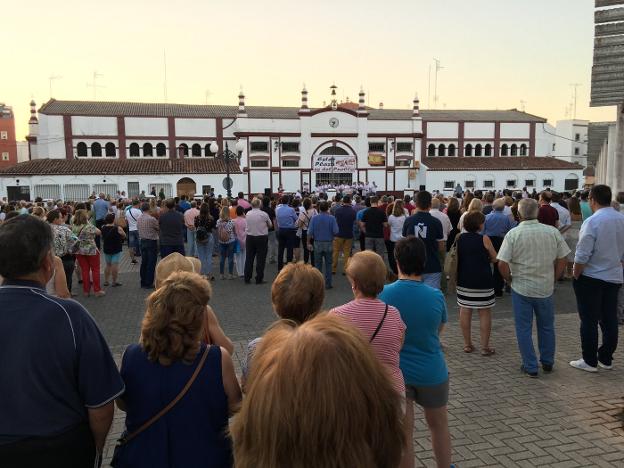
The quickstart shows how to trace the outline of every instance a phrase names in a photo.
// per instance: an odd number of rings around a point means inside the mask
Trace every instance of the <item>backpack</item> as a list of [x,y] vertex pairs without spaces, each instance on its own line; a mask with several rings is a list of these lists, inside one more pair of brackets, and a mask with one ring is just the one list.
[[222,222],[219,224],[218,231],[218,236],[219,242],[224,243],[229,243],[230,239],[230,234],[227,229],[227,222]]
[[209,235],[208,231],[205,226],[201,226],[196,229],[196,241],[201,244],[207,243],[209,239]]

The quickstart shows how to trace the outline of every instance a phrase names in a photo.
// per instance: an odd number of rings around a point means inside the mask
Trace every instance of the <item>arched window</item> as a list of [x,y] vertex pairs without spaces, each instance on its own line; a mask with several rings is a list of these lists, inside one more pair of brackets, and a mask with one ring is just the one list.
[[323,155],[349,155],[349,154],[344,148],[337,146],[329,146],[325,148],[318,154]]
[[153,145],[150,143],[145,143],[143,146],[143,156],[146,157],[152,157],[153,155]]
[[204,153],[206,157],[213,157],[216,155],[210,149],[211,144],[209,143],[210,144],[206,144],[204,149]]
[[115,157],[116,155],[116,148],[114,143],[110,142],[105,144],[105,156],[108,157]]
[[428,147],[427,156],[431,157],[436,156],[436,147],[434,144],[430,144]]
[[483,150],[483,148],[481,144],[477,144],[475,147],[475,156],[482,156]]
[[87,157],[88,155],[88,149],[87,144],[83,142],[79,142],[76,147],[77,151],[77,156],[80,157]]
[[492,156],[492,146],[490,144],[486,144],[485,147],[485,156]]
[[471,144],[469,144],[465,146],[465,156],[472,156],[472,154],[473,148]]
[[507,144],[503,144],[501,147],[501,156],[508,156],[508,146]]
[[526,156],[527,154],[527,146],[526,144],[522,144],[520,147],[520,156]]
[[195,157],[200,157],[202,152],[202,150],[201,145],[200,145],[196,143],[192,145],[192,156]]
[[446,156],[446,147],[444,144],[440,144],[438,147],[438,156]]
[[162,157],[166,156],[166,148],[165,144],[161,143],[158,143],[156,146],[156,155],[160,157]]
[[180,157],[188,157],[189,153],[189,149],[187,144],[183,143],[179,145],[178,152],[178,153]]
[[456,148],[454,144],[450,144],[448,148],[448,156],[456,157]]
[[100,144],[96,142],[93,142],[91,146],[91,156],[94,157],[101,157],[102,155],[102,148]]
[[511,156],[517,156],[518,154],[518,148],[516,144],[512,144],[511,147]]
[[129,147],[129,151],[130,157],[136,157],[140,156],[140,148],[138,144],[136,143],[131,143]]

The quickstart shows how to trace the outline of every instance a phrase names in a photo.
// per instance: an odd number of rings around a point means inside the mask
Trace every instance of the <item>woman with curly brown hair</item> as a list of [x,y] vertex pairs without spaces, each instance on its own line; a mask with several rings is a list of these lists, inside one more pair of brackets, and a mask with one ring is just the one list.
[[[140,342],[127,348],[122,359],[121,374],[126,386],[125,392],[117,401],[119,408],[126,412],[126,442],[120,449],[114,467],[153,468],[166,468],[176,466],[231,467],[231,444],[226,434],[229,416],[238,406],[241,396],[231,356],[224,348],[202,344],[206,305],[210,297],[210,284],[197,273],[175,272],[166,279],[159,288],[148,297],[146,313],[143,321]],[[144,430],[138,429],[179,397],[180,398],[169,411]]]
[[258,348],[242,408],[231,425],[236,468],[314,468],[318,467],[351,468],[393,468],[398,467],[405,442],[403,419],[400,398],[362,334],[339,317],[321,314],[298,327],[287,321],[278,322],[264,337]]

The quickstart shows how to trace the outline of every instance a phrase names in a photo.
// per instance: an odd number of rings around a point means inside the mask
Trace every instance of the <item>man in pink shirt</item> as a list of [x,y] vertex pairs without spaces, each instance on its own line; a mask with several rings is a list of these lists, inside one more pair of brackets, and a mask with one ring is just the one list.
[[187,239],[188,249],[187,251],[189,256],[198,257],[196,242],[195,237],[195,220],[197,216],[199,216],[200,211],[197,208],[197,202],[193,201],[191,204],[191,208],[184,212],[184,222],[187,229]]
[[245,201],[243,192],[238,192],[238,195],[237,206],[241,206],[244,210],[245,212],[249,211],[252,207],[250,203],[246,200]]

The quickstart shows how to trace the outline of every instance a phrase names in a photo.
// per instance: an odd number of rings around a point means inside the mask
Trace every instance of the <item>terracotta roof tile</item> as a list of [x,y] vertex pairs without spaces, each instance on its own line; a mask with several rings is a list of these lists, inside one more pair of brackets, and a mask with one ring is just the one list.
[[[152,117],[203,118],[236,118],[238,106],[159,103],[115,102],[101,101],[64,101],[52,99],[41,107],[40,113],[48,115],[118,116]],[[546,122],[546,119],[519,111],[515,109],[507,110],[421,110],[420,114],[424,121],[485,121],[492,122],[496,121],[515,122]],[[299,119],[299,107],[253,106],[245,106],[249,118],[288,119]],[[366,108],[369,113],[368,119],[375,120],[409,120],[412,116],[412,109],[381,109]],[[352,110],[357,109],[357,103],[343,103],[338,106]]]
[[422,162],[431,171],[454,171],[471,170],[476,171],[499,170],[555,170],[559,169],[578,170],[582,170],[583,166],[551,157],[425,157]]
[[[129,160],[109,159],[91,159],[38,159],[21,163],[11,167],[0,169],[0,175],[76,175],[95,174],[118,175],[145,174],[226,174],[225,161],[210,158],[184,159],[133,159]],[[230,172],[234,174],[241,173],[239,165],[234,162],[230,162]]]

